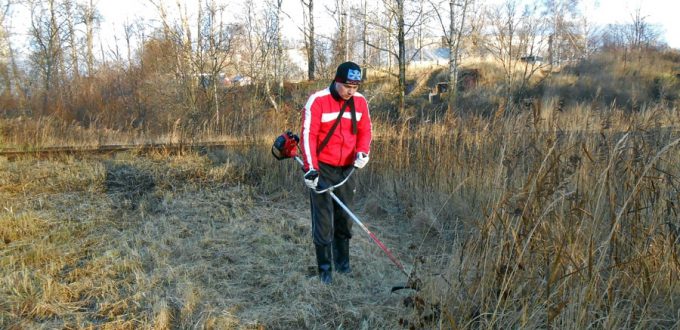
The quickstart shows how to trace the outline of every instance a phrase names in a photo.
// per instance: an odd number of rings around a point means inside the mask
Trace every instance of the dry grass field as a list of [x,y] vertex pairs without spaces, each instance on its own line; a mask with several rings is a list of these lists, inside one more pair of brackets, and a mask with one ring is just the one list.
[[[351,276],[335,276],[332,286],[322,285],[316,276],[307,194],[294,161],[277,161],[270,155],[270,143],[284,128],[298,127],[296,105],[304,101],[309,86],[299,86],[287,109],[274,114],[252,110],[233,113],[239,118],[212,130],[168,130],[150,139],[139,132],[121,130],[105,131],[55,119],[8,118],[0,120],[0,148],[32,149],[60,145],[93,146],[116,143],[226,141],[225,132],[242,132],[245,146],[154,151],[133,150],[100,154],[0,157],[0,329],[658,329],[680,329],[680,240],[680,147],[679,78],[668,74],[671,63],[652,56],[621,67],[615,59],[584,61],[527,92],[532,97],[507,105],[494,82],[481,80],[475,90],[460,94],[460,113],[441,117],[442,104],[428,104],[412,94],[406,118],[395,120],[390,84],[367,86],[376,135],[369,165],[358,173],[358,203],[354,211],[422,284],[422,290],[389,290],[408,280],[357,225],[350,250],[354,271]],[[434,76],[421,76],[414,88],[425,94]]]
[[42,328],[162,329],[191,328],[220,329],[309,329],[548,328],[672,328],[680,326],[679,309],[677,219],[680,206],[680,154],[678,150],[680,117],[677,112],[659,107],[635,113],[615,110],[595,113],[577,107],[566,111],[520,112],[499,120],[470,118],[423,125],[407,134],[392,134],[400,128],[375,124],[383,139],[375,142],[373,163],[359,174],[362,200],[355,211],[423,283],[423,290],[389,291],[407,279],[357,227],[351,251],[356,271],[350,277],[338,276],[332,286],[322,286],[314,275],[314,259],[308,223],[308,204],[295,163],[274,161],[265,145],[237,150],[214,149],[177,154],[128,152],[105,156],[1,159],[0,164],[0,327],[9,329]]
[[[208,154],[188,153],[182,155],[121,153],[111,157],[20,159],[0,162],[0,265],[0,329],[62,328],[151,329],[204,328],[208,329],[391,328],[399,326],[399,319],[409,317],[411,308],[403,306],[408,292],[389,293],[393,285],[403,284],[405,280],[378,248],[358,233],[353,248],[355,271],[351,277],[338,276],[332,287],[322,286],[316,277],[306,197],[301,186],[288,190],[258,191],[258,180],[247,175],[250,165],[243,154],[218,152]],[[370,225],[390,245],[406,242],[418,243],[416,236],[395,225],[397,215],[377,217]],[[294,171],[294,164],[270,164],[284,173]]]

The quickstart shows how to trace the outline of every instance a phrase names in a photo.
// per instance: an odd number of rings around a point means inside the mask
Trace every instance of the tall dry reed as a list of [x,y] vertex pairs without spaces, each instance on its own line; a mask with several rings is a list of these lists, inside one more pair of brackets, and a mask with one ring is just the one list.
[[448,257],[434,268],[447,279],[436,292],[439,297],[427,297],[443,303],[441,322],[450,327],[515,328],[666,328],[679,326],[676,298],[680,292],[676,283],[678,271],[677,249],[680,173],[679,136],[676,129],[680,118],[675,110],[663,107],[649,107],[635,114],[615,108],[597,112],[582,106],[555,112],[549,99],[536,111],[516,112],[494,121],[471,117],[416,127],[378,127],[384,138],[376,143],[369,176],[365,180],[371,186],[370,192],[382,194],[384,202],[403,210],[406,221],[415,221],[428,228],[445,247]]

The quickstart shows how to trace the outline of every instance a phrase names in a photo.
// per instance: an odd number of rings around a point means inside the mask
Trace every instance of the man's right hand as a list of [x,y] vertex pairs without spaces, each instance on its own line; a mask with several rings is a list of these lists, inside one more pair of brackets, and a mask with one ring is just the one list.
[[368,163],[369,159],[369,155],[363,152],[358,152],[356,155],[356,157],[354,163],[354,167],[358,168],[356,169],[361,169]]
[[319,175],[317,171],[313,169],[312,169],[305,173],[304,177],[305,185],[311,189],[316,189],[318,184]]

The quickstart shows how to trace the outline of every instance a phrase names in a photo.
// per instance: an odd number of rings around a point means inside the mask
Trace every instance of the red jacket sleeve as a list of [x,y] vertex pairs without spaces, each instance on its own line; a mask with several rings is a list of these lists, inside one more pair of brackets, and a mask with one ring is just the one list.
[[363,104],[362,109],[364,109],[362,113],[361,119],[357,122],[357,136],[356,151],[359,152],[370,153],[370,146],[372,138],[372,124],[368,107],[367,101],[363,98],[358,98]]
[[314,101],[317,99],[316,94],[309,98],[303,110],[302,119],[301,138],[303,166],[305,171],[312,169],[318,169],[317,148],[318,138],[322,112],[318,103]]

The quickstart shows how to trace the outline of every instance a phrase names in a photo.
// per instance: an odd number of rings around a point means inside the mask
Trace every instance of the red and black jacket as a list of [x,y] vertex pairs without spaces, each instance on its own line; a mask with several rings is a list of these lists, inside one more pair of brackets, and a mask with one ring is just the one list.
[[302,115],[302,134],[300,138],[302,147],[302,157],[305,170],[319,169],[319,162],[334,166],[347,166],[353,164],[357,152],[369,153],[372,136],[372,126],[366,98],[358,92],[353,95],[353,100],[356,119],[356,135],[353,131],[352,116],[350,109],[346,107],[339,124],[333,132],[327,143],[319,153],[318,147],[326,137],[337,119],[345,101],[336,92],[332,85],[328,88],[317,92],[310,96],[304,108]]

